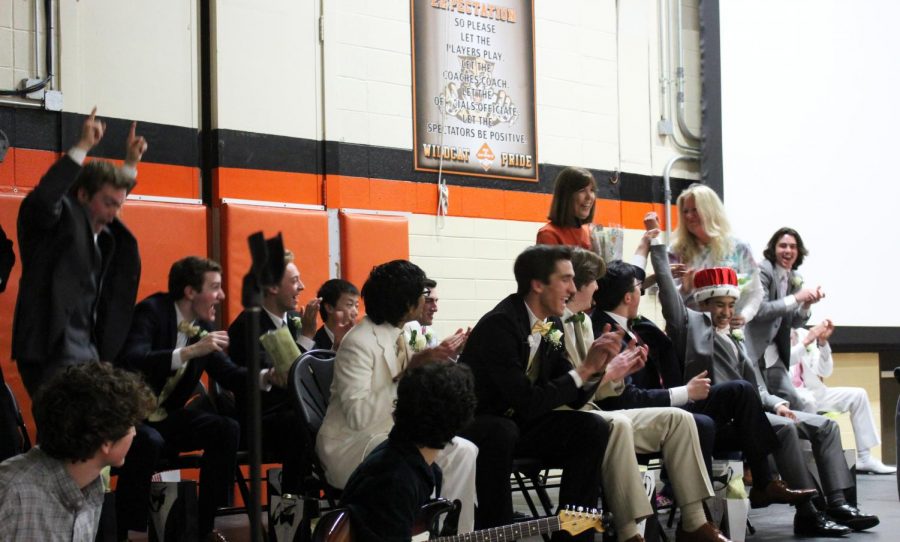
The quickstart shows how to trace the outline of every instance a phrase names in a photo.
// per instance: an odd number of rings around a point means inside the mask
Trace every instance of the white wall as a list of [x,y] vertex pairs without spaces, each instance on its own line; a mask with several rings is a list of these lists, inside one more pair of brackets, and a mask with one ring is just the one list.
[[64,111],[88,113],[95,104],[100,115],[190,127],[197,127],[199,122],[199,89],[197,3],[180,0],[157,0],[153,2],[123,2],[119,0],[93,0],[80,2],[59,1],[59,47],[60,53],[59,88],[63,93]]
[[[898,261],[893,246],[893,225],[900,189],[895,181],[896,131],[900,116],[896,93],[900,79],[896,57],[900,42],[894,23],[900,15],[900,4],[889,0],[853,2],[849,0],[780,2],[768,0],[751,3],[722,2],[723,141],[726,208],[738,234],[750,242],[759,257],[771,234],[781,226],[795,227],[802,236],[811,254],[800,270],[810,285],[823,285],[828,297],[814,308],[813,321],[830,316],[839,325],[874,326],[900,326],[900,315],[896,310],[900,294],[878,270],[896,268]],[[767,39],[759,40],[760,28],[765,28]]]
[[214,0],[213,5],[214,34],[214,128],[238,130],[320,140],[322,134],[320,117],[321,103],[321,82],[318,25],[319,0]]

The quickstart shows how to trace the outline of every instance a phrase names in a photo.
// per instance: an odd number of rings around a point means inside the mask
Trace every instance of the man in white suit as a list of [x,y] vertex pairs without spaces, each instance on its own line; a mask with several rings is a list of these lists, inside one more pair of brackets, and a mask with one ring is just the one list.
[[810,329],[799,328],[792,331],[791,338],[792,345],[790,363],[791,378],[802,404],[797,406],[807,412],[834,411],[850,413],[858,454],[856,466],[858,472],[867,472],[875,474],[892,474],[896,472],[896,468],[884,465],[880,460],[871,456],[870,449],[881,443],[865,389],[857,387],[827,387],[822,379],[831,375],[833,371],[833,361],[828,340],[833,332],[834,324],[827,319]]
[[[329,406],[317,439],[317,453],[324,466],[328,483],[342,489],[353,471],[367,455],[386,439],[394,424],[392,416],[398,381],[407,369],[431,362],[455,357],[464,340],[463,334],[453,335],[437,346],[413,353],[403,333],[404,324],[420,315],[424,302],[426,276],[420,268],[406,260],[395,260],[374,268],[361,291],[367,314],[344,338],[337,352]],[[449,499],[460,499],[462,505],[459,524],[460,533],[474,529],[476,445],[456,436],[438,456],[436,462],[444,473],[442,496]]]

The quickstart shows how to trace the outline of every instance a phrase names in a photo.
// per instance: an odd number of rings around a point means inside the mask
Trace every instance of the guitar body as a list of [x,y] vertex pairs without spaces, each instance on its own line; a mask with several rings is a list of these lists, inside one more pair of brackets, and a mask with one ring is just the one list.
[[320,518],[316,526],[312,536],[313,542],[353,542],[352,529],[348,509],[336,509],[327,513]]

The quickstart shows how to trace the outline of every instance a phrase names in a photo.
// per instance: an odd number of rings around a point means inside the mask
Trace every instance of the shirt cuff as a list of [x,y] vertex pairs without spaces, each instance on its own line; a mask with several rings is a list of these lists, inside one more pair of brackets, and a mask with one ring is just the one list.
[[137,178],[138,171],[136,167],[127,164],[123,164],[120,168],[120,171],[127,177],[132,180]]
[[265,375],[268,369],[262,369],[259,374],[259,386],[260,390],[266,392],[271,391],[272,387],[271,383],[266,382]]
[[568,374],[572,377],[575,383],[576,387],[580,388],[582,387],[584,383],[582,379],[578,374],[576,370],[572,369],[573,370],[570,370]]
[[679,407],[685,405],[689,402],[689,396],[687,386],[677,386],[679,387],[670,388],[670,399],[672,407]]
[[302,348],[307,351],[315,349],[315,344],[314,340],[310,338],[303,335],[300,335],[296,341],[298,345]]
[[87,152],[88,151],[75,147],[69,149],[68,153],[67,153],[70,158],[79,165],[83,165],[85,158],[86,160]]
[[657,246],[664,245],[664,243],[662,239],[661,240],[661,236],[657,235],[657,236],[650,239],[650,243],[651,247],[653,246]]
[[773,412],[776,411],[779,406],[784,405],[790,408],[790,404],[788,401],[782,400],[781,402],[777,403],[773,406]]
[[184,363],[182,359],[181,354],[182,348],[178,348],[173,350],[171,360],[171,370],[176,371],[182,367]]
[[785,305],[787,309],[791,309],[797,306],[798,302],[795,296],[796,295],[790,295],[785,297]]
[[639,267],[642,269],[646,268],[647,259],[645,256],[638,254],[634,254],[631,259],[631,263],[635,266]]

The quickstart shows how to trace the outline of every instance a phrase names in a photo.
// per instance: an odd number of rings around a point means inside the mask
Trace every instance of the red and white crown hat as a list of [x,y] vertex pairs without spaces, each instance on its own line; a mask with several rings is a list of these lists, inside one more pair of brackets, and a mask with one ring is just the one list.
[[693,277],[694,289],[693,294],[697,304],[713,297],[729,296],[738,299],[740,296],[740,291],[738,285],[737,273],[731,267],[716,267],[702,269],[696,272]]

